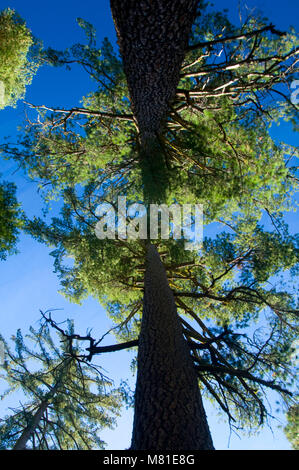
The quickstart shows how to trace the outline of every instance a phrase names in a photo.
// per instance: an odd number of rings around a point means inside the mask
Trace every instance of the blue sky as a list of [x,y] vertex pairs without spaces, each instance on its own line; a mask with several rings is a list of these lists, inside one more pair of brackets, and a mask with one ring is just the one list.
[[[49,250],[27,236],[22,235],[18,246],[20,253],[0,263],[0,331],[7,338],[19,328],[26,331],[30,325],[36,326],[40,317],[38,309],[60,308],[64,310],[56,312],[55,319],[62,320],[68,317],[75,320],[79,332],[85,333],[87,327],[94,327],[93,336],[100,336],[112,326],[100,305],[92,299],[88,299],[82,306],[71,304],[58,293],[59,283],[53,271],[53,260],[49,255]],[[9,7],[15,9],[25,20],[35,36],[41,39],[45,46],[62,49],[84,40],[83,33],[76,23],[76,18],[81,17],[94,24],[97,30],[98,44],[106,36],[115,44],[115,33],[108,0],[68,0],[64,1],[0,0],[0,10]],[[93,89],[94,85],[85,73],[75,66],[71,71],[51,68],[42,68],[34,79],[32,84],[28,89],[26,100],[35,104],[65,107],[79,105],[81,98]],[[251,437],[229,435],[229,429],[227,423],[219,423],[214,409],[206,402],[206,409],[216,449],[227,449],[230,436],[230,449],[289,449],[290,447],[281,430],[274,424],[273,431],[266,429]],[[292,25],[298,28],[299,8],[297,0],[286,0],[282,2],[275,0],[252,0],[245,2],[249,8],[258,7],[279,29],[285,29]],[[28,216],[38,215],[42,206],[36,185],[20,172],[16,172],[16,165],[12,162],[0,161],[0,171],[5,179],[16,182],[18,189],[18,196]],[[102,436],[110,449],[123,449],[129,446],[132,426],[132,412],[124,411],[124,415],[119,421],[118,428],[112,432],[106,430]],[[118,383],[119,378],[129,377],[130,352],[120,352],[105,355],[101,360],[109,375]],[[22,103],[15,109],[8,109],[0,112],[0,142],[6,135],[15,136],[17,127],[22,123],[24,115],[24,107]],[[232,16],[238,21],[237,1],[217,1],[213,4],[220,9],[228,8]],[[296,144],[295,136],[290,133],[286,126],[273,129],[274,136],[279,139],[287,137],[290,143]],[[12,398],[5,403],[0,404],[0,416],[4,415],[5,407],[15,404]],[[297,231],[298,225],[294,216],[289,218],[292,232]],[[133,387],[135,379],[130,379]]]

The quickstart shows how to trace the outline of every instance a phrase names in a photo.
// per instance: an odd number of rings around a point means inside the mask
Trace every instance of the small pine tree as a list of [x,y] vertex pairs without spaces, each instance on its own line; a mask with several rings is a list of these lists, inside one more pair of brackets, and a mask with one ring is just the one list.
[[[81,359],[75,345],[69,346],[69,342],[58,332],[60,344],[51,337],[48,325],[43,324],[38,331],[31,327],[25,341],[20,330],[13,339],[15,347],[14,353],[3,338],[5,358],[0,377],[8,383],[9,389],[2,395],[2,399],[9,393],[18,391],[24,394],[27,400],[1,421],[0,430],[0,449],[13,449],[18,450],[27,449],[54,450],[102,449],[105,445],[99,434],[104,427],[112,427],[120,406],[120,395],[116,389],[111,389],[112,383],[101,373],[99,368]],[[73,323],[68,321],[68,335],[73,333]]]

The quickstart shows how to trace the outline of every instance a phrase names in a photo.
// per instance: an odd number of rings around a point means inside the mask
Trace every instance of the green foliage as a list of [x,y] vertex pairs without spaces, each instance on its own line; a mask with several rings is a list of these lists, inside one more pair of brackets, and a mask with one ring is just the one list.
[[[90,180],[113,180],[127,184],[127,193],[134,184],[135,199],[143,198],[142,190],[145,186],[151,193],[145,197],[152,202],[163,199],[190,202],[204,203],[207,222],[231,217],[231,213],[242,212],[247,219],[254,217],[257,223],[263,210],[274,212],[288,208],[291,188],[295,181],[292,169],[286,167],[286,161],[299,155],[297,150],[285,144],[274,143],[269,134],[270,125],[279,118],[288,120],[292,108],[287,101],[270,101],[268,78],[258,77],[258,91],[245,82],[251,69],[257,72],[264,66],[259,63],[264,56],[275,71],[275,77],[285,73],[284,56],[291,54],[296,43],[293,36],[275,38],[264,35],[261,39],[262,49],[256,49],[254,38],[243,41],[231,41],[226,44],[228,65],[237,61],[238,67],[227,72],[211,66],[211,62],[220,47],[199,49],[187,56],[183,69],[187,75],[181,82],[178,95],[167,119],[165,135],[159,137],[159,149],[153,151],[152,159],[140,155],[138,130],[132,119],[128,90],[120,62],[108,41],[104,41],[101,49],[96,48],[94,33],[90,25],[83,23],[89,41],[88,45],[76,45],[64,52],[48,50],[47,54],[55,65],[80,63],[98,84],[98,90],[84,99],[83,114],[75,109],[71,112],[47,114],[40,110],[43,123],[28,127],[26,138],[21,140],[24,149],[21,158],[15,148],[10,150],[18,161],[34,178],[38,178],[57,191],[69,185],[84,184]],[[266,23],[261,20],[251,21],[241,30],[235,29],[221,13],[199,17],[201,23],[194,28],[194,42],[205,40],[209,37],[220,37],[219,27],[225,25],[227,34],[250,33],[256,28],[262,28]],[[228,80],[238,85],[227,92],[216,93],[217,85],[225,84]],[[253,63],[245,60],[251,47],[255,47]],[[200,80],[191,76],[199,67],[204,77]],[[282,57],[279,61],[270,58],[278,50]],[[241,64],[237,60],[235,51],[239,51]],[[286,78],[290,81],[293,76],[291,71]],[[278,63],[283,65],[277,71]],[[167,181],[160,175],[167,175]],[[129,119],[119,119],[120,115]]]
[[30,48],[34,45],[34,40],[30,31],[22,20],[13,10],[7,9],[0,13],[0,83],[1,87],[0,106],[0,110],[7,106],[15,106],[18,100],[24,97],[26,86],[31,83],[34,74],[38,66],[36,61],[30,59]]
[[[156,243],[163,259],[170,285],[174,292],[181,317],[193,330],[186,327],[185,334],[204,343],[210,336],[215,337],[228,327],[229,331],[219,348],[213,353],[217,356],[216,364],[227,364],[237,370],[249,370],[257,379],[257,383],[239,382],[238,376],[227,374],[216,378],[211,369],[211,353],[208,349],[195,358],[208,369],[200,373],[200,379],[204,384],[208,383],[215,393],[223,394],[228,403],[230,419],[247,428],[257,426],[267,413],[263,398],[265,384],[280,390],[294,387],[295,373],[293,364],[294,342],[296,335],[294,328],[297,322],[298,310],[293,297],[286,289],[286,282],[282,291],[272,285],[273,276],[284,270],[298,269],[298,240],[285,232],[284,236],[264,231],[259,227],[248,231],[246,239],[236,224],[234,235],[223,232],[213,238],[205,238],[202,249],[198,252],[185,252],[183,240],[161,240]],[[39,240],[55,247],[52,255],[55,259],[55,269],[60,278],[63,293],[73,301],[79,302],[90,294],[96,298],[106,307],[108,315],[113,319],[118,339],[124,341],[138,337],[143,294],[143,275],[145,268],[145,247],[143,241],[99,240],[90,229],[96,225],[95,206],[91,205],[90,193],[85,201],[83,195],[78,200],[72,192],[71,204],[64,207],[60,218],[55,218],[49,227],[40,219],[28,223],[27,230]],[[209,397],[215,400],[215,396],[208,391]]]
[[15,253],[15,246],[18,240],[19,229],[23,226],[23,216],[15,196],[16,189],[13,183],[2,182],[0,185],[0,259],[6,259],[7,255]]
[[[57,66],[75,62],[90,65],[86,68],[99,85],[98,90],[83,99],[85,114],[73,112],[69,116],[52,114],[52,116],[45,116],[45,111],[38,110],[40,118],[44,118],[43,128],[34,128],[29,125],[21,141],[28,164],[22,158],[18,161],[29,173],[33,178],[37,178],[42,181],[49,180],[54,193],[68,186],[73,186],[79,183],[85,183],[91,180],[96,181],[101,178],[110,179],[116,174],[118,180],[128,175],[129,171],[133,171],[132,181],[136,172],[133,167],[136,157],[136,129],[131,119],[115,119],[130,112],[127,88],[120,61],[116,56],[107,38],[103,43],[102,48],[98,49],[93,46],[76,45],[69,51],[62,52],[47,50],[47,58],[55,56],[51,63]],[[17,153],[17,148],[13,148],[11,153]]]
[[288,424],[284,427],[284,432],[287,438],[290,442],[294,450],[299,450],[299,406],[298,404],[290,407],[287,413]]
[[[15,347],[14,353],[2,337],[5,347],[5,361],[1,369],[1,378],[5,380],[9,387],[7,391],[3,394],[2,399],[9,393],[21,390],[26,400],[2,421],[0,428],[1,436],[0,449],[11,449],[23,431],[30,423],[34,414],[42,402],[46,401],[48,405],[37,427],[32,433],[26,448],[45,450],[50,449],[70,450],[87,449],[103,449],[104,443],[100,437],[100,433],[104,427],[112,427],[114,423],[114,416],[118,414],[121,403],[121,396],[118,390],[113,389],[111,381],[101,373],[100,368],[76,357],[80,350],[78,342],[70,351],[68,340],[59,332],[54,338],[50,334],[49,328],[45,323],[38,331],[30,327],[30,334],[26,335],[26,342],[19,329],[13,340]],[[73,334],[74,328],[72,322],[68,321],[67,334]]]

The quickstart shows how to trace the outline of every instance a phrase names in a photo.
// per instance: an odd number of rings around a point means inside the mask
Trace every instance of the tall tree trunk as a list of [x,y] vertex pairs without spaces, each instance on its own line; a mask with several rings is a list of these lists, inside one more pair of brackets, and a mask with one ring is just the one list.
[[139,128],[141,149],[140,153],[141,165],[144,176],[145,192],[153,199],[155,194],[162,197],[155,198],[162,201],[167,183],[167,169],[164,155],[159,138],[163,131],[163,124],[169,110],[169,105],[174,98],[180,77],[180,71],[192,25],[196,17],[198,0],[110,0],[112,14],[116,30],[131,99],[132,108]]
[[[212,449],[213,446],[189,350],[183,335],[172,292],[169,287],[165,271],[155,246],[149,244],[147,252],[147,266],[145,280],[144,308],[139,342],[137,383],[136,387],[134,424],[131,448],[137,450],[183,450]],[[145,204],[163,200],[167,179],[167,168],[159,137],[163,132],[164,124],[171,102],[174,98],[180,77],[180,71],[192,25],[196,16],[198,0],[110,0],[111,7],[131,99],[132,108],[140,132],[140,161],[143,174]]]
[[17,441],[13,448],[13,450],[24,450],[26,449],[26,445],[31,436],[35,431],[40,422],[41,419],[48,406],[48,401],[42,401],[39,407],[35,413],[27,427],[24,430],[22,434],[18,440]]
[[156,248],[148,243],[145,282],[144,306],[138,353],[138,371],[135,398],[135,413],[131,449],[138,450],[158,450],[169,451],[214,449],[202,402],[195,371],[192,362],[188,346],[184,338],[173,295],[168,283],[165,270]]

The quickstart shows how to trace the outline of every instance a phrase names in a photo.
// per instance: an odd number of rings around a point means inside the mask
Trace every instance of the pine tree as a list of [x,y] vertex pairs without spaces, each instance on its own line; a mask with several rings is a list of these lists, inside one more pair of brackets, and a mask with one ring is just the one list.
[[[182,331],[177,320],[173,293],[169,288],[159,256],[153,246],[149,245],[146,254],[147,261],[145,270],[143,310],[138,355],[138,372],[135,399],[135,413],[132,444],[132,449],[163,449],[167,450],[208,449],[213,447],[194,373]],[[139,153],[143,177],[144,202],[149,211],[149,204],[165,198],[165,188],[168,183],[159,137],[177,89],[191,25],[195,18],[197,2],[154,2],[142,5],[131,0],[125,1],[126,10],[124,14],[123,2],[111,0],[111,6],[131,99],[133,113],[139,130],[140,148]],[[145,176],[150,173],[150,184]],[[249,54],[254,54],[254,45]],[[187,397],[187,389],[191,393]]]
[[[0,431],[1,435],[0,448],[17,450],[30,449],[48,450],[55,449],[65,450],[92,449],[103,449],[104,443],[99,436],[104,427],[112,427],[114,423],[114,416],[118,414],[121,402],[121,396],[118,390],[111,388],[112,384],[110,380],[102,374],[100,368],[79,357],[79,353],[74,342],[70,345],[70,341],[60,331],[56,331],[55,339],[50,333],[48,323],[44,322],[38,330],[30,328],[30,333],[24,339],[20,330],[14,338],[15,352],[13,352],[6,341],[1,338],[4,344],[5,360],[2,367],[1,378],[7,382],[10,388],[2,395],[3,399],[9,393],[18,391],[24,398],[17,409],[1,420]],[[73,323],[69,321],[66,333],[71,336],[73,332]]]

